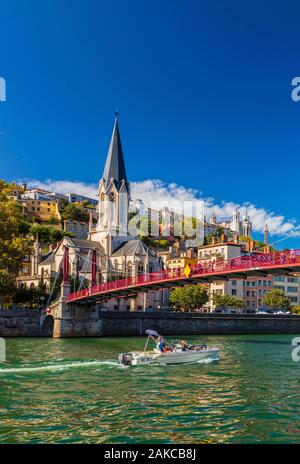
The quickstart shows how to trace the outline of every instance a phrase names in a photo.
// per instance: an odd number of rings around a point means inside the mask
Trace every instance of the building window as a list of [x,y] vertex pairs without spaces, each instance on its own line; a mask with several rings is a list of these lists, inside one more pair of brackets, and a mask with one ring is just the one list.
[[141,263],[139,263],[138,266],[138,273],[139,275],[144,274],[144,265]]
[[232,289],[232,295],[237,295],[237,290],[236,289]]
[[236,280],[232,280],[232,285],[235,286],[237,285],[237,281]]
[[298,288],[296,287],[292,287],[288,286],[287,288],[287,292],[291,293],[295,293],[298,292]]
[[274,288],[277,289],[284,291],[285,291],[285,287],[281,285],[275,285]]

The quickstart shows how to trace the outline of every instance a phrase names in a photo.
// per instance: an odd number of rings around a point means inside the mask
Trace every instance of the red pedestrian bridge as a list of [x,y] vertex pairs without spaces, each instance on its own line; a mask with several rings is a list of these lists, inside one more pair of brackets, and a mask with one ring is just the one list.
[[265,277],[269,275],[288,275],[295,272],[300,272],[300,250],[287,250],[280,252],[276,252],[267,254],[263,253],[257,253],[227,260],[214,260],[195,265],[188,265],[183,269],[181,268],[140,275],[112,281],[97,285],[93,285],[89,288],[72,293],[67,297],[67,302],[86,303],[101,301],[116,298],[127,298],[140,293],[186,285],[201,283],[211,283],[215,281],[224,281],[232,279],[246,279],[250,277]]

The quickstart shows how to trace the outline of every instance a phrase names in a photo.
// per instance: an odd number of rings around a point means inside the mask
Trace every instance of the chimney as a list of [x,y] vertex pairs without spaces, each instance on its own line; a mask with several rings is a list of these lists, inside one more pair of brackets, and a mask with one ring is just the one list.
[[271,249],[270,245],[268,245],[263,248],[263,253],[269,254],[270,252],[271,254]]
[[226,243],[227,242],[227,238],[226,234],[223,233],[221,236],[221,239],[222,243]]
[[212,245],[215,245],[216,243],[216,237],[214,236],[212,236]]

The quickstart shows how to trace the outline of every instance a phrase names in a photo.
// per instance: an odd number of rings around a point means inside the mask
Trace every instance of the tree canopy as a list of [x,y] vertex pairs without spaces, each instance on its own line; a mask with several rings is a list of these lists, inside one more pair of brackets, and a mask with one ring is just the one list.
[[214,306],[216,306],[216,308],[223,308],[228,307],[241,308],[245,305],[243,300],[231,295],[220,295],[215,293],[212,298]]
[[69,220],[87,222],[89,221],[89,214],[85,211],[85,207],[80,203],[68,203],[70,204],[61,203],[61,216],[62,220]]
[[24,215],[23,215],[21,206],[15,201],[12,196],[17,187],[13,184],[10,184],[0,179],[0,294],[10,294],[14,287],[14,281],[21,267],[24,256],[29,252],[30,246],[30,241],[28,237],[29,226]]
[[280,289],[273,288],[273,289],[266,293],[262,299],[262,304],[269,307],[279,310],[282,309],[289,310],[291,305],[289,300],[285,295],[284,291]]
[[61,228],[48,225],[36,224],[30,226],[30,232],[34,238],[38,238],[40,242],[45,243],[50,243],[54,244],[60,241],[65,236],[73,237],[74,235],[73,233],[65,231]]
[[192,285],[190,286],[179,287],[171,291],[170,298],[170,302],[174,305],[176,310],[184,312],[191,311],[200,308],[207,303],[208,299],[208,295],[206,287],[202,285]]

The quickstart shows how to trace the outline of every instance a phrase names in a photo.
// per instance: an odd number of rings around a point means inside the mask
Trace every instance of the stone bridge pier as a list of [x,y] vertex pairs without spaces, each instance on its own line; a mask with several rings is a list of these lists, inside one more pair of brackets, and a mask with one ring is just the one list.
[[52,316],[54,320],[53,331],[53,338],[60,338],[85,337],[102,337],[102,322],[100,315],[99,305],[95,303],[91,304],[66,303],[66,298],[68,293],[68,289],[65,285],[62,289],[61,297],[50,306]]

